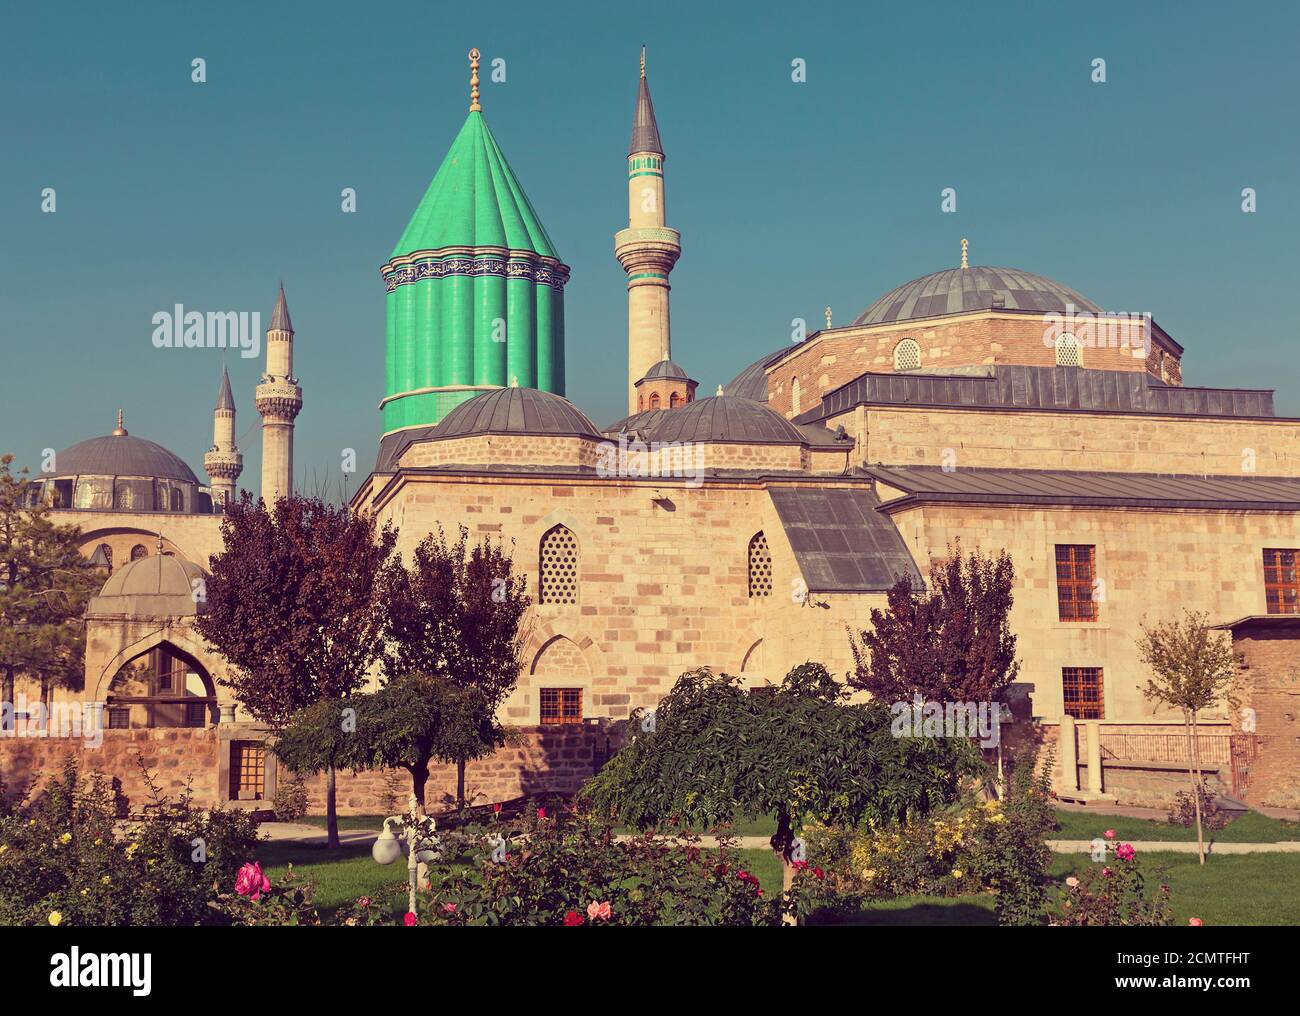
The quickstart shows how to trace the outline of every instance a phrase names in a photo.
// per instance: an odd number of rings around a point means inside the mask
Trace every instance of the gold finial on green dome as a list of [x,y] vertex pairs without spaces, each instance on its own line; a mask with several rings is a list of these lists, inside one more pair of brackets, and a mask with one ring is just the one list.
[[963,270],[969,268],[969,261],[968,257],[969,243],[968,239],[962,237],[961,244],[961,264],[960,266]]
[[111,432],[113,436],[127,436],[128,432],[124,427],[124,421],[123,412],[120,407],[117,413],[117,427]]
[[471,100],[469,108],[469,112],[481,111],[481,106],[479,102],[479,81],[478,72],[480,53],[477,48],[472,48],[468,54],[471,70]]

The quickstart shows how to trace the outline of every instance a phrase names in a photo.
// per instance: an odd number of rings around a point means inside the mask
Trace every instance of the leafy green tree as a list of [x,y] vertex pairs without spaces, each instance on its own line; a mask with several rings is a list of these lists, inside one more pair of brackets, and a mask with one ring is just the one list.
[[[483,716],[468,717],[463,738],[454,739],[444,730],[445,744],[457,740],[457,803],[464,809],[466,762],[491,754],[501,742],[501,730],[494,717],[517,681],[523,648],[529,633],[524,621],[530,604],[524,577],[514,570],[512,559],[501,544],[487,539],[470,546],[466,529],[461,526],[457,540],[450,544],[441,530],[428,535],[413,551],[409,565],[390,570],[384,593],[387,648],[384,665],[390,681],[412,674],[435,675],[470,693],[458,701],[483,709]],[[452,701],[439,689],[440,703]]]
[[345,700],[324,700],[296,713],[282,732],[271,750],[298,773],[319,773],[331,765],[356,771],[401,768],[409,772],[416,801],[423,803],[430,761],[453,763],[490,754],[504,736],[478,688],[463,688],[448,679],[422,674],[414,674],[396,678],[374,693],[354,695]]
[[628,727],[634,738],[583,788],[585,797],[623,822],[644,829],[675,821],[689,828],[710,829],[741,817],[777,816],[771,846],[789,868],[797,832],[806,820],[852,825],[865,820],[883,822],[921,815],[958,797],[965,778],[984,773],[984,762],[970,740],[893,736],[890,708],[881,702],[848,703],[840,687],[821,664],[809,663],[794,668],[779,687],[746,691],[738,678],[703,670],[684,673],[651,716],[634,717]]
[[1229,640],[1209,628],[1206,615],[1185,610],[1183,618],[1168,620],[1149,629],[1144,623],[1138,643],[1139,656],[1150,669],[1144,694],[1148,699],[1182,711],[1188,740],[1188,770],[1195,810],[1199,860],[1205,863],[1201,802],[1202,775],[1199,762],[1197,729],[1199,712],[1223,700],[1233,704],[1239,673],[1238,660]]
[[0,456],[0,670],[3,676],[2,701],[14,703],[17,674],[26,674],[39,680],[42,702],[48,707],[53,687],[80,687],[84,677],[84,627],[82,619],[88,600],[98,589],[105,577],[78,550],[80,535],[76,527],[56,525],[49,505],[34,499],[34,483],[23,470],[11,471],[12,455]]
[[[206,585],[207,609],[196,616],[195,629],[232,664],[232,676],[225,682],[252,716],[278,730],[298,711],[319,702],[344,699],[362,687],[380,658],[385,617],[381,595],[397,536],[389,525],[377,531],[372,518],[311,498],[294,495],[279,499],[272,508],[246,493],[228,507],[222,524],[223,550],[211,559],[211,576]],[[338,847],[334,765],[325,763],[328,845]]]

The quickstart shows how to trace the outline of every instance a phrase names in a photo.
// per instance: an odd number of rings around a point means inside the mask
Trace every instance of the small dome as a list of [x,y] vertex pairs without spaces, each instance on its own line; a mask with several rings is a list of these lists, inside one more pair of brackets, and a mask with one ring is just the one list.
[[663,379],[674,380],[690,380],[684,369],[671,360],[666,359],[660,361],[649,368],[644,376],[643,380]]
[[96,597],[92,598],[87,609],[87,616],[119,615],[156,616],[184,616],[196,614],[203,605],[195,600],[195,589],[201,589],[207,575],[199,565],[182,558],[164,554],[154,554],[131,562],[115,571],[107,580]]
[[79,475],[137,477],[177,480],[195,484],[199,482],[187,464],[173,453],[158,444],[122,433],[93,438],[80,442],[57,454],[55,458],[55,471],[41,477],[46,480]]
[[885,323],[992,309],[997,296],[1001,298],[1001,309],[1062,314],[1071,303],[1077,312],[1102,313],[1102,308],[1074,290],[1050,278],[1012,268],[975,266],[936,272],[902,284],[879,298],[851,323],[856,326]]
[[728,395],[722,395],[697,400],[665,414],[653,424],[650,435],[657,442],[714,442],[806,444],[806,440],[796,427],[765,405],[747,398]]
[[434,428],[431,437],[436,440],[483,434],[510,434],[589,437],[599,439],[601,435],[596,426],[585,414],[562,396],[531,388],[509,387],[483,393],[457,406]]

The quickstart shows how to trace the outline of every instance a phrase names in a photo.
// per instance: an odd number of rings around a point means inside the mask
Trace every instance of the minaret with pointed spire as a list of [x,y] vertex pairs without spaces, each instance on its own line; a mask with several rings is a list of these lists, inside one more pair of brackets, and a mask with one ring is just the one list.
[[628,159],[629,226],[615,234],[615,254],[628,277],[628,413],[637,412],[636,384],[654,364],[671,359],[669,300],[669,275],[681,253],[680,232],[666,226],[663,151],[645,71],[645,50],[642,46],[641,71]]
[[237,479],[242,472],[243,460],[242,454],[236,445],[235,408],[228,372],[224,369],[213,417],[213,444],[204,457],[204,468],[209,478],[214,504],[227,505],[234,499]]
[[302,392],[293,373],[293,328],[281,282],[270,325],[266,333],[267,369],[255,391],[256,407],[262,419],[262,451],[261,496],[270,507],[279,499],[293,492],[293,443],[294,421],[302,406]]

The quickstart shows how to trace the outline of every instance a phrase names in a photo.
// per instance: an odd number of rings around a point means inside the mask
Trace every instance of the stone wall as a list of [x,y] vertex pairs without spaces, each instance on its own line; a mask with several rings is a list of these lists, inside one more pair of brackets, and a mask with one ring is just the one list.
[[1234,631],[1234,648],[1243,656],[1245,680],[1240,695],[1242,708],[1251,710],[1249,714],[1235,713],[1235,720],[1239,731],[1246,714],[1253,718],[1254,734],[1255,756],[1244,761],[1246,785],[1243,797],[1251,804],[1277,807],[1300,808],[1300,631],[1294,628],[1273,629],[1248,622]]

